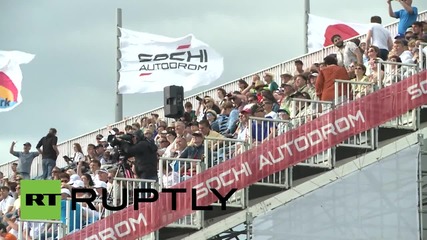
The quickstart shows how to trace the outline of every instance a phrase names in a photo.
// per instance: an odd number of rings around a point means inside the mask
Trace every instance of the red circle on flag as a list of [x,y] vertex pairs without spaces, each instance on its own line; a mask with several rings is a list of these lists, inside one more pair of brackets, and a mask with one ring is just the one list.
[[326,28],[325,35],[325,40],[324,45],[325,47],[333,44],[333,42],[331,40],[332,36],[336,35],[336,34],[340,35],[343,40],[345,40],[359,35],[359,33],[355,30],[349,26],[344,24],[336,24],[334,25],[330,25]]

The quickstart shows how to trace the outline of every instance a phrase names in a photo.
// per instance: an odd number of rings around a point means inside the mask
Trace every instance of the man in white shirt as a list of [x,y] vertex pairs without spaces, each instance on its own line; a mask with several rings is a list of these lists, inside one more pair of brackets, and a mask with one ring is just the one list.
[[365,49],[366,55],[368,50],[371,45],[376,46],[380,49],[379,57],[383,60],[386,61],[388,57],[389,51],[390,50],[392,49],[393,45],[390,32],[385,28],[381,25],[382,21],[381,17],[377,16],[373,16],[372,18],[371,16],[371,27],[367,34],[366,42],[367,44],[366,51]]
[[403,64],[412,64],[414,63],[413,58],[413,54],[408,49],[408,43],[406,40],[400,39],[396,39],[394,42],[393,46],[393,50],[394,50],[397,56],[399,56]]
[[0,193],[1,197],[0,206],[1,214],[2,216],[8,213],[12,213],[12,211],[14,204],[15,199],[9,195],[9,191],[10,191],[9,187],[5,186],[4,186],[0,188]]
[[351,64],[355,62],[359,64],[363,64],[363,58],[362,53],[357,45],[353,42],[349,41],[345,43],[344,42],[340,35],[336,34],[332,36],[331,40],[338,49],[337,55],[338,65],[346,68],[347,70]]

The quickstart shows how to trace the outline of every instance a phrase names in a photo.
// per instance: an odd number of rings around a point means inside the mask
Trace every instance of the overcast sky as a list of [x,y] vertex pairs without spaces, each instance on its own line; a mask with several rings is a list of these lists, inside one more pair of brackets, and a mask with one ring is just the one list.
[[[211,87],[233,80],[261,69],[304,54],[304,1],[276,0],[258,1],[236,0],[232,1],[226,0],[207,1],[195,0],[164,1],[132,0],[122,1],[100,0],[50,1],[46,0],[28,1],[2,1],[0,49],[25,51],[36,55],[35,59],[29,64],[22,66],[24,79],[22,93],[24,102],[12,111],[0,113],[0,124],[2,128],[0,140],[0,163],[15,159],[8,152],[10,143],[17,139],[19,151],[25,141],[29,141],[35,146],[40,138],[45,135],[50,127],[57,127],[60,142],[107,125],[114,122],[114,113],[116,78],[116,8],[123,8],[123,27],[128,29],[173,37],[181,37],[192,32],[198,39],[207,43],[224,56],[224,73],[217,82],[204,88]],[[382,17],[385,24],[393,22],[392,18],[388,17],[386,0],[373,1],[369,0],[350,1],[332,0],[316,0],[311,2],[311,14],[341,20],[346,22],[367,23],[372,15],[378,15]],[[132,116],[163,105],[163,93],[128,95],[124,96],[124,116]],[[427,1],[414,0],[414,4],[421,11],[427,9]],[[198,89],[185,94],[187,96],[202,90]],[[399,5],[394,2],[395,9],[400,9]]]

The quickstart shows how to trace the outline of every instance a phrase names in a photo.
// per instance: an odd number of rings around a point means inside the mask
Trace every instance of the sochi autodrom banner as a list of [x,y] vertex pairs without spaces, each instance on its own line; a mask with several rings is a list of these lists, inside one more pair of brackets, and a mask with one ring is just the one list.
[[77,239],[87,240],[104,239],[135,239],[141,237],[168,225],[192,213],[192,198],[191,189],[197,189],[197,205],[202,206],[209,205],[218,200],[209,189],[214,187],[224,196],[233,188],[242,189],[276,172],[283,170],[336,145],[352,136],[375,127],[427,103],[427,75],[425,71],[393,85],[346,104],[306,124],[262,144],[232,159],[226,161],[201,173],[186,181],[177,184],[175,188],[187,188],[187,193],[177,195],[177,210],[172,210],[171,204],[172,198],[170,193],[161,192],[157,201],[150,203],[139,203],[139,210],[134,210],[134,205],[115,213],[75,233],[70,234],[64,238],[68,240]]
[[121,33],[119,50],[121,54],[120,60],[120,76],[118,89],[119,93],[124,94],[155,92],[163,91],[164,87],[172,85],[180,85],[187,91],[202,86],[207,85],[217,80],[223,74],[223,57],[206,43],[198,39],[191,34],[178,38],[174,38],[142,32],[138,32],[122,28],[119,29]]

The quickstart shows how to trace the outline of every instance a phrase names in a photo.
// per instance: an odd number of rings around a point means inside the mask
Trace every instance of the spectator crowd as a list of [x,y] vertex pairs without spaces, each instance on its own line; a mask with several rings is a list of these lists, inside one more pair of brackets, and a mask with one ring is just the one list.
[[[291,126],[304,123],[292,121],[312,112],[305,109],[310,104],[307,100],[334,101],[335,95],[334,83],[335,79],[386,85],[393,84],[392,76],[406,76],[400,65],[388,70],[379,68],[378,61],[386,61],[406,64],[419,62],[427,53],[427,47],[424,47],[424,55],[419,54],[422,43],[427,43],[427,22],[417,21],[418,10],[413,6],[411,0],[399,0],[403,10],[393,11],[389,0],[389,15],[400,19],[397,36],[391,36],[390,32],[382,26],[382,19],[378,16],[371,17],[371,26],[365,41],[353,40],[345,42],[339,34],[334,35],[331,40],[337,48],[336,53],[325,57],[323,62],[315,63],[307,68],[301,60],[295,60],[295,71],[281,74],[278,79],[273,73],[266,72],[262,75],[254,75],[249,83],[242,79],[238,81],[238,89],[228,92],[222,88],[218,88],[215,96],[201,96],[197,106],[189,102],[184,103],[185,112],[182,117],[168,122],[155,113],[142,118],[122,129],[108,127],[108,133],[97,135],[92,144],[88,144],[85,152],[79,143],[74,143],[74,153],[67,158],[68,168],[57,168],[60,154],[57,145],[57,130],[53,128],[38,143],[33,152],[31,142],[24,143],[22,149],[16,149],[15,142],[11,144],[10,153],[19,159],[12,167],[10,176],[4,176],[0,171],[0,208],[3,219],[0,225],[0,239],[12,239],[17,236],[20,201],[20,179],[49,179],[60,180],[62,184],[61,196],[65,203],[75,188],[90,188],[96,191],[97,199],[102,199],[104,193],[109,194],[110,204],[112,197],[120,198],[120,188],[112,181],[116,177],[158,179],[164,187],[169,187],[194,175],[196,171],[196,165],[192,163],[181,164],[173,159],[203,159],[214,154],[204,152],[215,150],[204,146],[204,138],[227,139],[235,139],[243,142],[260,143],[286,131],[282,124],[287,121]],[[140,162],[145,160],[137,155],[122,160],[117,147],[113,147],[107,136],[116,136],[119,140],[126,134],[130,136],[135,145],[142,141],[147,143],[145,147],[155,152],[155,159],[150,159],[150,164]],[[76,224],[68,224],[68,231],[72,232],[103,217],[104,212],[101,204],[96,204],[97,211],[88,209],[85,204],[80,204],[82,215],[72,214]],[[26,223],[23,230],[25,239],[36,239],[44,234],[48,234],[53,226],[47,226],[42,223]],[[238,142],[225,150],[216,151],[216,164],[243,152],[243,144]],[[368,87],[354,84],[351,93],[340,92],[340,97],[350,96],[354,98],[363,97]],[[38,176],[31,176],[31,167],[33,160],[40,155],[42,159],[42,174]],[[278,120],[278,124],[273,126],[269,122],[249,121],[250,117]],[[170,159],[163,164],[163,169],[159,169],[159,157]],[[66,208],[62,208],[61,219],[65,223]],[[292,104],[293,101],[305,102],[301,105]]]

